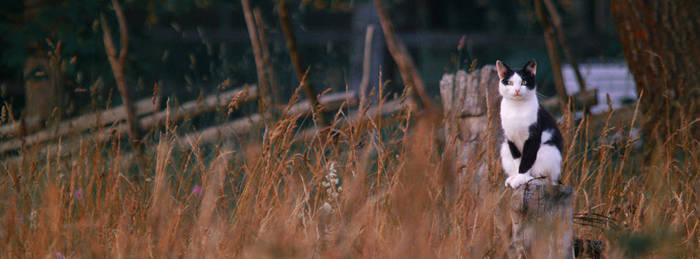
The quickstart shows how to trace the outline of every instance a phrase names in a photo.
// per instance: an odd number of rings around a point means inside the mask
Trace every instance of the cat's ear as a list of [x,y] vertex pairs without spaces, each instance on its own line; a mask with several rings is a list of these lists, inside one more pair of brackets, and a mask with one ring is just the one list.
[[528,72],[532,74],[534,76],[536,73],[536,64],[535,60],[530,60],[523,68],[523,70]]
[[510,69],[507,65],[499,60],[497,60],[496,65],[498,75],[501,80],[505,77],[506,74]]

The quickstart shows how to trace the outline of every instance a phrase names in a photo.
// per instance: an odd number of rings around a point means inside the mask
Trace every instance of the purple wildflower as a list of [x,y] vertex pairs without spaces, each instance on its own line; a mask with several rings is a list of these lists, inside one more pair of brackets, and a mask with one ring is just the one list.
[[63,253],[57,252],[56,253],[56,258],[59,259],[65,259],[65,257],[61,254]]
[[201,195],[201,186],[197,185],[195,185],[191,190],[191,194],[192,194],[198,197]]
[[74,191],[74,199],[79,200],[80,200],[84,197],[82,189],[79,188]]

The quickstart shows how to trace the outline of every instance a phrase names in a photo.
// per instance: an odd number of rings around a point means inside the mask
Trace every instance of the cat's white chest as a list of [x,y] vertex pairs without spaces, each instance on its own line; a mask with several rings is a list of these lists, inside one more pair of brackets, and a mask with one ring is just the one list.
[[524,143],[529,137],[529,127],[537,121],[537,111],[538,105],[536,101],[537,100],[524,102],[520,101],[514,101],[503,99],[501,103],[501,111],[500,111],[502,127],[505,135],[507,139],[514,142],[518,148],[522,150]]

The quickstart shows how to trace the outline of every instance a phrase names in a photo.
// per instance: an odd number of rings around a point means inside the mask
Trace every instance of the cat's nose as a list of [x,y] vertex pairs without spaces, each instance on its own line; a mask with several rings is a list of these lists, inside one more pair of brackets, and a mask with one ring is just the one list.
[[520,89],[515,89],[516,96],[517,95],[519,95]]

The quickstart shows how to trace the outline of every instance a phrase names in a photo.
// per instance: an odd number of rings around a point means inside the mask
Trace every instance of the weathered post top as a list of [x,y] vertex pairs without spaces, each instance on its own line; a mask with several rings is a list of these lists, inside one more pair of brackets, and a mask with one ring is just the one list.
[[513,225],[513,233],[510,253],[513,258],[527,253],[527,258],[573,258],[574,254],[572,249],[573,231],[573,188],[568,186],[547,184],[544,180],[535,180],[511,190],[510,203],[510,212]]

